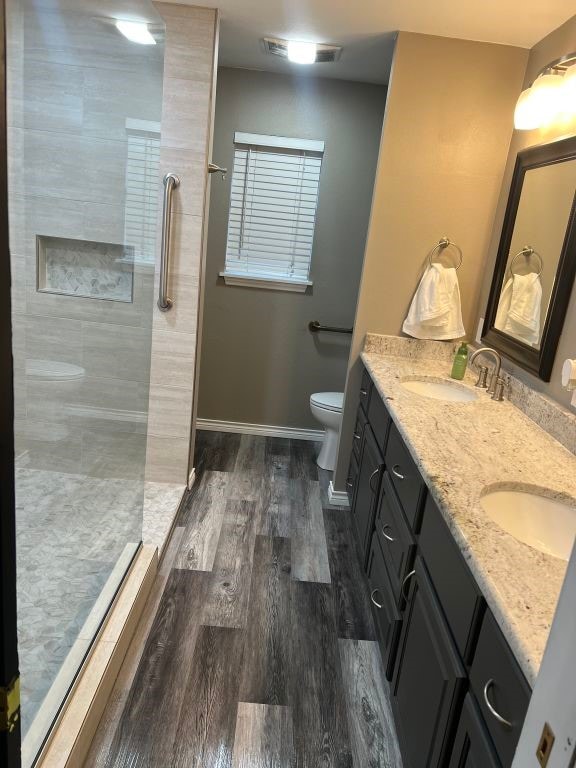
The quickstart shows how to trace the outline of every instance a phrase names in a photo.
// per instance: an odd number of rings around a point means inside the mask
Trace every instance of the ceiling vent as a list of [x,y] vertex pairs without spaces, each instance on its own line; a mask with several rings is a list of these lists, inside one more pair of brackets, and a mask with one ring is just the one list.
[[[316,58],[314,63],[328,63],[336,61],[340,58],[342,47],[335,45],[318,43],[316,47]],[[276,38],[271,38],[265,37],[262,42],[266,53],[286,58],[288,58],[288,40]]]

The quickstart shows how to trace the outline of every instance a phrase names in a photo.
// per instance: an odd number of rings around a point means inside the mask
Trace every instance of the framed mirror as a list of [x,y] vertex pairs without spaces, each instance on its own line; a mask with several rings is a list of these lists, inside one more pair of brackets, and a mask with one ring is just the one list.
[[545,381],[549,381],[576,273],[576,136],[520,151],[516,160],[491,287],[483,330],[482,340],[519,365]]

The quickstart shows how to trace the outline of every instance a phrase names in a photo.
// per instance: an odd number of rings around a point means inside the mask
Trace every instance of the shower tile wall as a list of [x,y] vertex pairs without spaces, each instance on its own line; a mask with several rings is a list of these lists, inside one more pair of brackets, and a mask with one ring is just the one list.
[[[125,42],[113,27],[97,21],[79,5],[77,12],[56,10],[26,1],[21,9],[21,41],[26,55],[19,59],[13,47],[9,63],[11,91],[10,131],[11,161],[11,249],[16,278],[13,294],[14,314],[27,316],[21,320],[15,317],[18,421],[16,428],[18,452],[28,451],[28,467],[60,470],[96,476],[143,476],[149,375],[153,266],[135,266],[133,303],[42,294],[36,291],[36,235],[109,243],[123,243],[126,178],[126,118],[161,122],[163,52]],[[73,363],[85,371],[77,387],[26,375],[27,359]],[[105,416],[114,411],[114,424]],[[101,461],[101,450],[107,454],[107,461]]]
[[218,18],[216,10],[168,3],[154,3],[165,22],[166,32],[162,131],[160,161],[162,172],[177,172],[181,182],[174,194],[173,209],[171,265],[169,279],[169,294],[174,300],[173,309],[165,314],[154,308],[152,352],[150,412],[146,469],[146,480],[186,484],[188,479],[193,400],[199,290],[203,245],[203,217],[207,187],[206,167],[209,159],[211,126],[213,117],[213,97]]

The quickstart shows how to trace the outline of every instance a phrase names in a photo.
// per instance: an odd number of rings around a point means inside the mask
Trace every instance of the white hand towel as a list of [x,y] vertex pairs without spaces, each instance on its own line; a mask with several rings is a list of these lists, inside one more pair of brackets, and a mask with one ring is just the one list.
[[462,319],[459,286],[455,268],[445,268],[442,264],[435,263],[427,267],[412,300],[409,311],[403,326],[404,333],[422,339],[449,340],[465,335]]
[[540,324],[542,293],[542,285],[538,275],[533,273],[526,275],[515,275],[507,281],[502,291],[499,302],[495,323],[496,328],[531,345],[538,344],[540,339]]
[[519,325],[525,328],[534,335],[539,336],[542,293],[542,287],[539,275],[533,273],[526,275],[514,275],[511,301],[510,308],[508,315],[510,319]]
[[505,327],[508,320],[508,316],[510,309],[512,294],[512,290],[513,282],[512,278],[509,278],[504,286],[504,287],[500,296],[496,317],[494,325],[497,330],[505,331]]

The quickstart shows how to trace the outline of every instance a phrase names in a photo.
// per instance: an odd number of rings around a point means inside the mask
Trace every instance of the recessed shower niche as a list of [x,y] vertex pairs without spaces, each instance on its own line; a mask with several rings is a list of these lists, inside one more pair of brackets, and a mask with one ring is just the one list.
[[133,299],[134,269],[134,248],[127,245],[36,235],[37,257],[37,291],[48,293],[131,303]]

